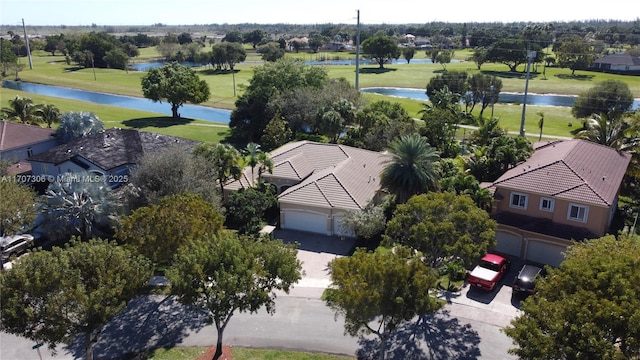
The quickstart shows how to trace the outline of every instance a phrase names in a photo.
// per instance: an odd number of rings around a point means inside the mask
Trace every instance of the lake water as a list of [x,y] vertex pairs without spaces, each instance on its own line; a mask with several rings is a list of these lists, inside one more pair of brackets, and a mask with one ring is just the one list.
[[[147,71],[151,69],[160,67],[164,65],[170,64],[171,63],[163,62],[149,62],[145,63],[129,64],[129,68],[132,70],[137,71]],[[202,64],[191,62],[181,62],[180,65],[192,67],[197,67],[204,66],[204,64]]]
[[[527,105],[548,106],[572,107],[578,96],[564,95],[538,94],[532,93],[527,94]],[[373,88],[362,88],[361,92],[378,94],[412,99],[416,100],[427,101],[428,97],[424,89],[406,88],[371,87]],[[501,92],[498,103],[521,104],[524,100],[524,93],[511,93]],[[635,110],[640,108],[640,99],[635,99],[631,109]]]
[[[153,112],[169,116],[171,116],[171,105],[165,102],[159,103],[155,103],[148,99],[94,92],[61,87],[29,83],[9,81],[2,81],[3,87],[37,94],[61,98],[84,101],[105,105],[116,106],[131,109]],[[221,123],[229,123],[231,111],[229,110],[196,105],[186,104],[179,108],[179,112],[183,117],[203,120]]]

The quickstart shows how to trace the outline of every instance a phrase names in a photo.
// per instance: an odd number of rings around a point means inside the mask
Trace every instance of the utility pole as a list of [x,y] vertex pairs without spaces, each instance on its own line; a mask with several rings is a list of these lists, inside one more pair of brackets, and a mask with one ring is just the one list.
[[495,74],[492,79],[491,90],[491,100],[492,98],[491,107],[491,119],[495,118],[494,117],[494,113],[495,97]]
[[33,69],[33,65],[32,60],[29,43],[29,40],[27,36],[26,29],[24,21],[24,19],[22,19],[23,31],[26,45],[26,49],[28,58],[29,66],[31,70]]
[[356,66],[355,83],[355,87],[358,92],[359,90],[359,69],[360,47],[360,12],[361,11],[357,10],[357,24],[356,45]]
[[525,120],[526,106],[528,90],[529,79],[530,71],[530,66],[532,58],[536,56],[536,51],[528,51],[527,56],[526,80],[525,85],[525,89],[523,103],[523,107],[520,126],[520,136],[525,136],[525,129],[524,124]]

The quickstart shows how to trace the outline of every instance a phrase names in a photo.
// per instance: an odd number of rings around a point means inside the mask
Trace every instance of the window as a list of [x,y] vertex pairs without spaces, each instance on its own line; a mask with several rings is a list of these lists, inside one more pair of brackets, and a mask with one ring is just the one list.
[[570,204],[569,206],[568,215],[568,219],[576,221],[585,222],[586,222],[588,214],[588,207],[574,204]]
[[554,210],[554,200],[549,198],[544,198],[543,196],[540,200],[540,210],[551,212]]
[[511,193],[511,197],[510,206],[514,208],[522,209],[526,209],[527,207],[527,195],[519,193]]

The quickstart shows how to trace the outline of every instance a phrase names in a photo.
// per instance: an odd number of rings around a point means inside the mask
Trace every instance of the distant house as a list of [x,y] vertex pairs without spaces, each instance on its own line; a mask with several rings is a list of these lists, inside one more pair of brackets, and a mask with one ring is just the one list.
[[498,222],[496,251],[520,257],[529,261],[557,266],[564,260],[563,251],[574,241],[600,237],[607,233],[615,214],[620,186],[631,158],[630,154],[616,151],[612,148],[583,140],[573,140],[536,143],[534,154],[525,162],[509,170],[497,180],[486,187],[495,192],[491,215]]
[[0,159],[9,161],[14,164],[10,169],[10,173],[25,173],[31,171],[30,163],[24,161],[30,157],[39,154],[52,148],[60,144],[59,140],[55,137],[55,131],[51,129],[36,126],[4,121],[0,121]]
[[105,177],[112,187],[116,187],[125,182],[131,170],[143,155],[162,150],[173,146],[189,148],[193,147],[199,143],[192,140],[130,129],[113,128],[60,145],[42,153],[31,156],[27,159],[31,164],[33,175],[42,175],[54,178],[65,173],[87,172]]
[[590,69],[607,72],[626,73],[636,73],[640,74],[640,57],[633,56],[629,54],[619,53],[605,56],[594,61]]
[[[272,174],[267,173],[263,174],[264,181],[276,187],[280,206],[280,228],[297,230],[333,236],[353,236],[352,232],[339,226],[345,210],[362,210],[376,195],[380,189],[380,174],[384,166],[384,162],[391,157],[387,154],[336,144],[319,143],[308,141],[300,141],[287,144],[268,154],[274,163],[274,170]],[[252,184],[250,168],[246,168],[241,179],[226,186],[229,191],[247,187]]]

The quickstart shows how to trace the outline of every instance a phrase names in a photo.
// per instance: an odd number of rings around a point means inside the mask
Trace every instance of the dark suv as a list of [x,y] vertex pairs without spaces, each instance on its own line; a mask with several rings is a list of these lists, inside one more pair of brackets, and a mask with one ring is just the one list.
[[540,277],[544,276],[544,270],[537,266],[526,264],[521,269],[516,276],[513,284],[512,289],[513,293],[522,294],[535,294],[535,284]]

